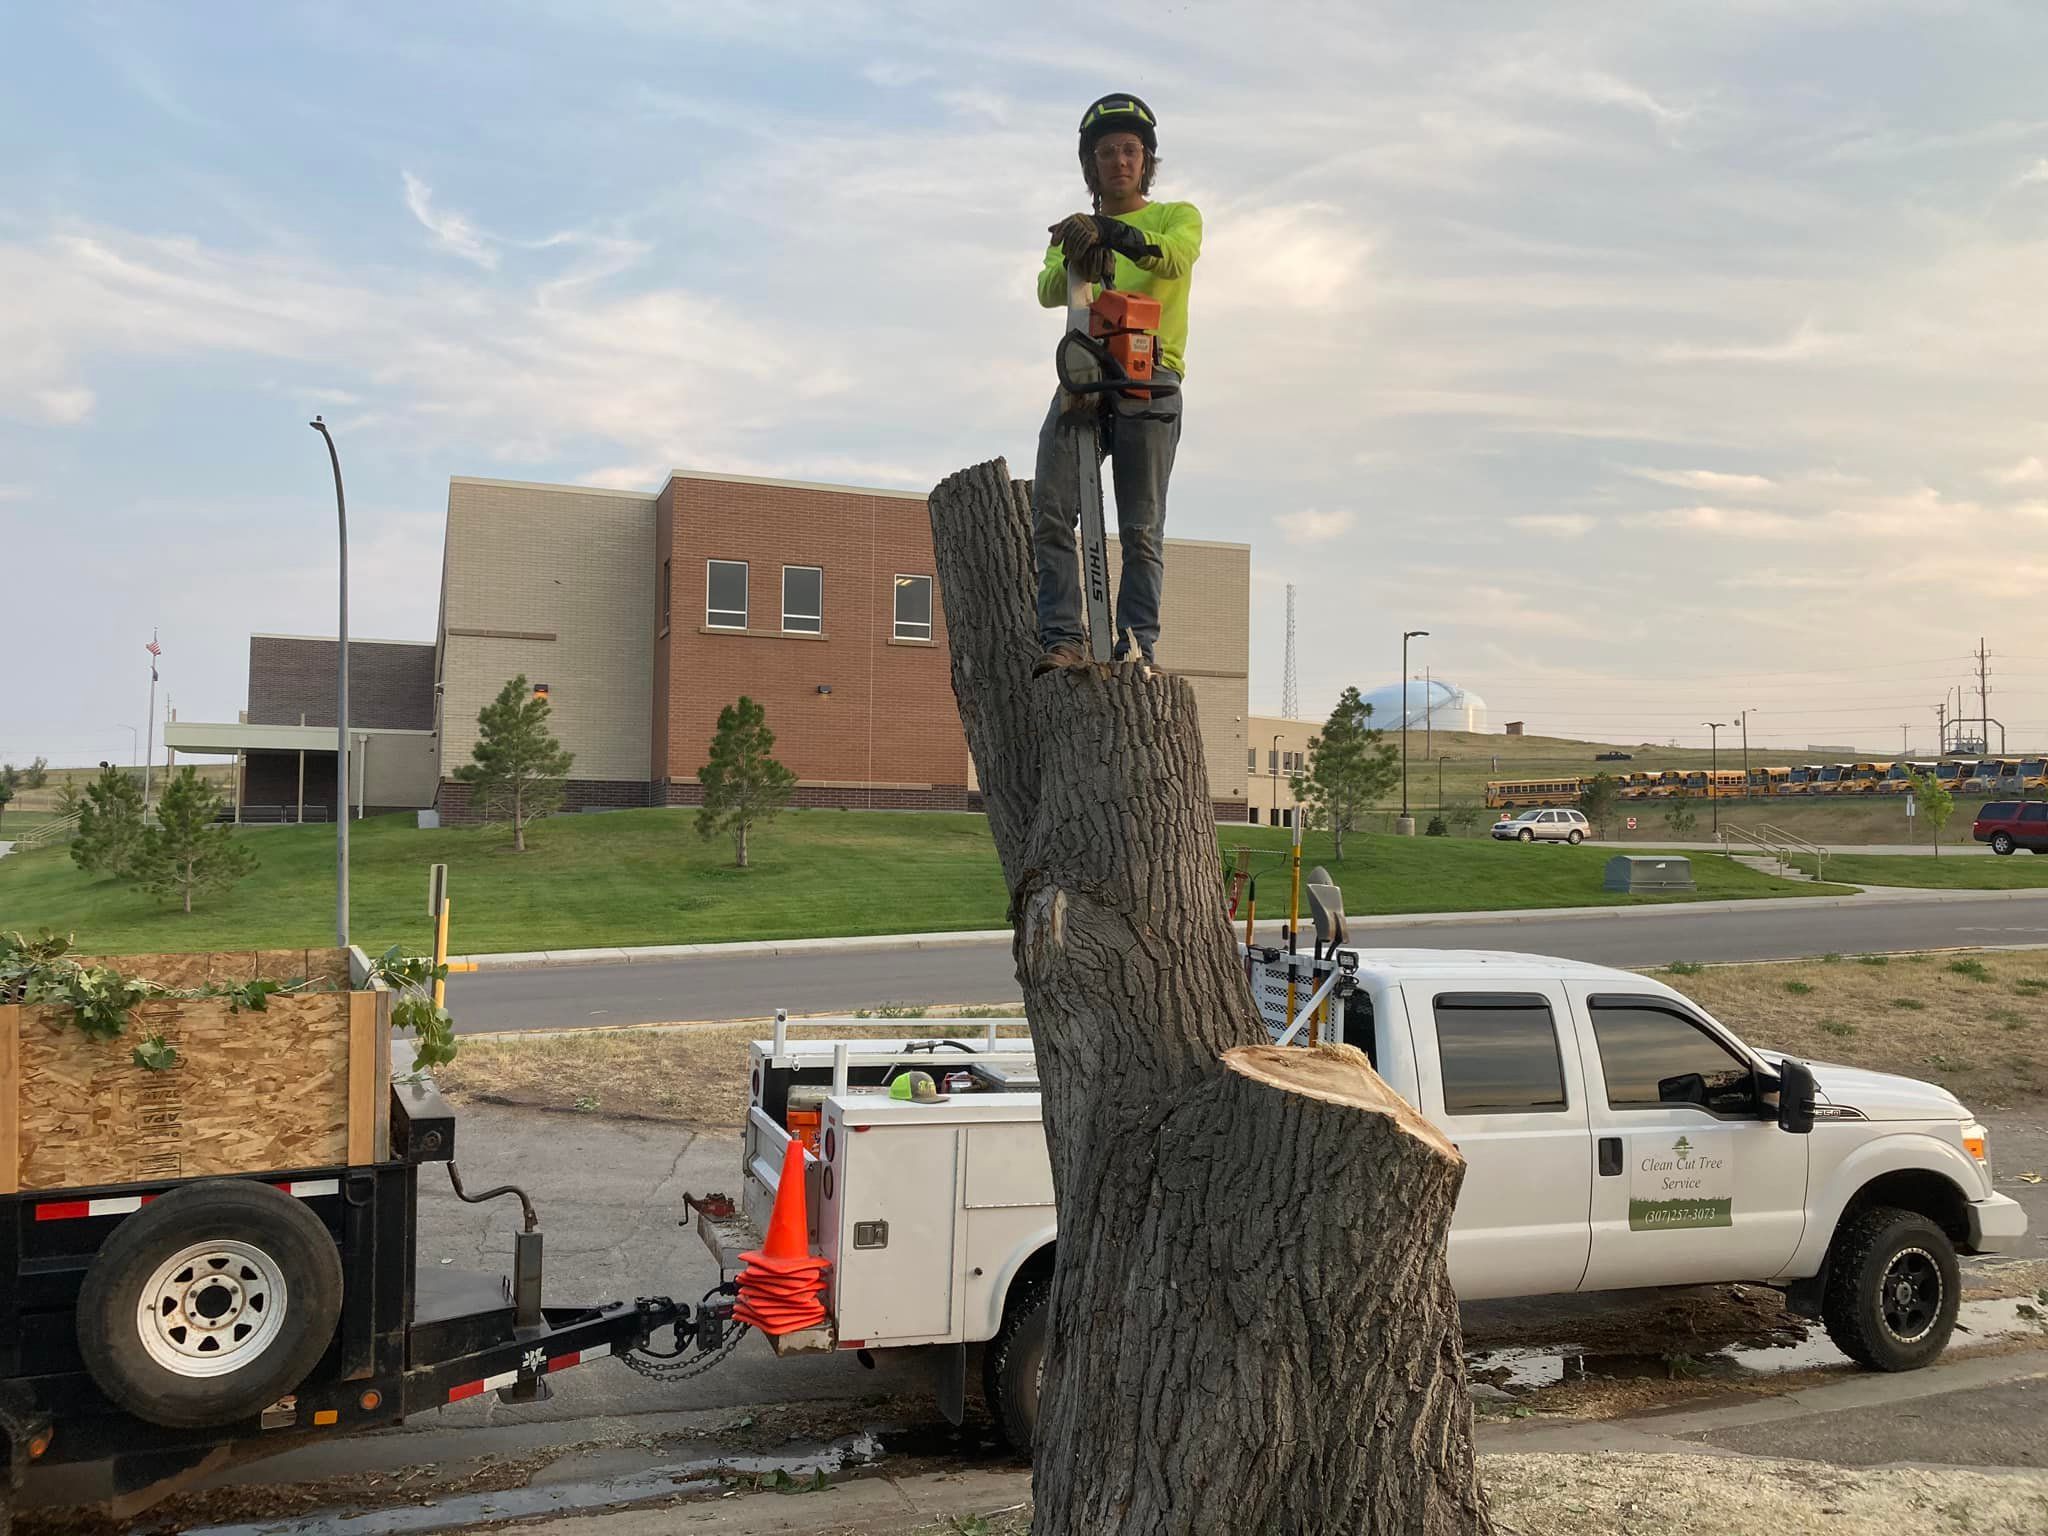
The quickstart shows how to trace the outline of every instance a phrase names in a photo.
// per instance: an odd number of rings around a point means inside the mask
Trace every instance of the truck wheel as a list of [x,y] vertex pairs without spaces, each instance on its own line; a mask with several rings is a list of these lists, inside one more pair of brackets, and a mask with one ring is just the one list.
[[1892,1208],[1877,1208],[1858,1213],[1837,1231],[1831,1250],[1821,1313],[1830,1338],[1849,1358],[1871,1369],[1897,1372],[1930,1364],[1942,1351],[1952,1333],[1960,1297],[1959,1269],[1952,1242],[1938,1226],[1921,1215]]
[[1995,834],[1991,840],[1991,846],[1995,854],[2003,856],[2012,854],[2015,850],[2015,841],[2008,833],[2000,832]]
[[989,1344],[984,1357],[984,1388],[987,1405],[1004,1439],[1013,1449],[1028,1455],[1032,1450],[1039,1414],[1041,1382],[1049,1332],[1050,1280],[1040,1279],[1025,1284],[1012,1298],[1001,1329]]
[[262,1183],[215,1179],[175,1188],[120,1223],[95,1256],[81,1287],[75,1322],[81,1354],[91,1377],[110,1400],[152,1424],[181,1428],[214,1427],[247,1419],[295,1389],[325,1353],[340,1316],[343,1283],[339,1256],[325,1224],[298,1200]]

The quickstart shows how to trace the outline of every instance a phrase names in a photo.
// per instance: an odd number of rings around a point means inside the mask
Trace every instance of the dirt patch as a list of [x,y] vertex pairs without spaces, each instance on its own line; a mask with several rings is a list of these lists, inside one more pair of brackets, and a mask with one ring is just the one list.
[[2048,950],[1853,956],[1789,964],[1686,966],[1651,973],[1698,1001],[1749,1042],[1806,1057],[1936,1081],[1975,1109],[1996,1109],[2048,1094]]
[[[1779,1536],[1838,1536],[1846,1532],[1909,1531],[1918,1536],[2039,1536],[2048,1504],[2048,1475],[1989,1475],[1965,1471],[1849,1470],[1816,1463],[1701,1456],[1549,1453],[1482,1456],[1481,1471],[1499,1529],[1521,1536],[1732,1536],[1764,1532]],[[954,1519],[918,1526],[906,1536],[1028,1536],[1029,1512],[1006,1512],[991,1518]]]
[[[689,1023],[461,1037],[456,1060],[434,1073],[437,1085],[454,1100],[683,1123],[711,1129],[742,1124],[748,1103],[747,1045],[772,1034],[772,1020],[728,1024]],[[987,1019],[1014,1020],[1017,1012],[959,1007],[881,1011],[844,1027],[794,1019],[807,1037],[924,1039],[984,1031]],[[1000,1035],[1021,1037],[1029,1033],[1020,1020],[997,1024]]]

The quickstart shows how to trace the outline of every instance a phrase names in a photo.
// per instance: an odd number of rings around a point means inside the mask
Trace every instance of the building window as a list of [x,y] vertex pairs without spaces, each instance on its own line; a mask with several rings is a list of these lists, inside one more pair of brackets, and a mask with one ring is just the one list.
[[1256,772],[1257,768],[1257,753],[1256,748],[1248,748],[1248,772]]
[[785,632],[822,633],[822,568],[784,565],[782,574],[783,587],[782,600],[783,611],[782,627]]
[[659,610],[661,632],[665,633],[669,630],[671,619],[672,581],[672,560],[663,560],[660,573]]
[[895,579],[894,614],[894,638],[901,640],[930,640],[932,636],[932,577],[917,575],[898,575]]
[[748,622],[748,565],[744,562],[709,560],[707,564],[707,627],[745,629]]
[[1270,748],[1267,755],[1268,761],[1267,770],[1269,774],[1277,776],[1279,769],[1279,760],[1277,751]]

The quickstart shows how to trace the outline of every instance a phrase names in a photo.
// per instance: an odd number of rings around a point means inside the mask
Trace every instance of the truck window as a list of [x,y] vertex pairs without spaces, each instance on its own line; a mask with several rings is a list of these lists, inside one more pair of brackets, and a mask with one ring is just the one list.
[[2048,823],[2048,802],[2026,804],[2021,808],[2019,819],[2022,823]]
[[1537,995],[1461,993],[1439,995],[1433,999],[1445,1114],[1452,1115],[1565,1112],[1567,1105],[1556,1029],[1548,1001]]
[[1643,1000],[1594,998],[1589,1001],[1610,1109],[1656,1109],[1676,1103],[1691,1103],[1712,1113],[1751,1117],[1759,1108],[1752,1067],[1687,1016],[1673,1009]]

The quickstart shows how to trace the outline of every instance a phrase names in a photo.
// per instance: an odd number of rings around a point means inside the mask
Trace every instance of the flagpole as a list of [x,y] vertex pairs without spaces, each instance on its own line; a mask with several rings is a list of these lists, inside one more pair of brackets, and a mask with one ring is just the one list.
[[148,743],[145,755],[142,794],[143,812],[147,817],[153,760],[154,730],[154,699],[158,680],[157,659],[160,653],[157,632],[153,627],[152,640],[147,648],[151,656],[150,669],[150,689],[148,719]]
[[328,428],[319,414],[309,426],[321,434],[330,458],[336,494],[339,540],[339,602],[338,635],[336,802],[337,841],[337,897],[336,920],[339,947],[349,947],[349,842],[348,791],[349,748],[348,739],[348,564],[345,501],[338,456]]

